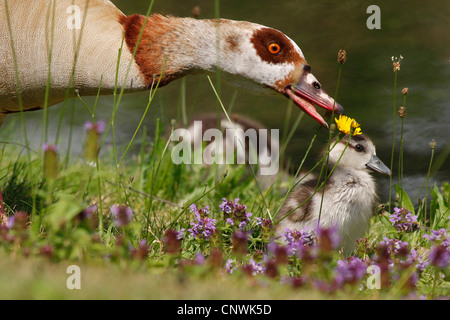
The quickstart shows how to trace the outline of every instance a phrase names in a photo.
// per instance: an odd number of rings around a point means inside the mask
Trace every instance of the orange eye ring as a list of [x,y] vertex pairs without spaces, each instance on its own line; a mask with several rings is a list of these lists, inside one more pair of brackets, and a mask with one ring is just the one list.
[[277,43],[271,43],[268,45],[268,49],[270,53],[275,55],[280,53],[281,51],[281,46]]

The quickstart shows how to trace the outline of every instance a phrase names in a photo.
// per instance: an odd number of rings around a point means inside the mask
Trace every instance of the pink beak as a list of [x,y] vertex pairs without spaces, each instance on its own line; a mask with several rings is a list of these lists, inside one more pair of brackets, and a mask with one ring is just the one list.
[[298,107],[318,122],[324,127],[328,129],[328,125],[321,115],[315,110],[314,104],[327,110],[327,113],[333,113],[339,115],[344,113],[343,107],[339,104],[325,92],[317,79],[311,74],[309,65],[304,65],[302,77],[301,77],[299,82],[293,88],[291,84],[285,88],[285,95],[289,98],[293,100]]

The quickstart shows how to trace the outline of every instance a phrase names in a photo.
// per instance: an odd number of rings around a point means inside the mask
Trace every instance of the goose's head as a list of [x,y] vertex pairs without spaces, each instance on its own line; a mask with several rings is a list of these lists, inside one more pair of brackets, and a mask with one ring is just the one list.
[[339,161],[338,167],[364,171],[370,170],[390,176],[392,171],[377,157],[375,147],[372,141],[366,136],[361,134],[352,136],[350,141],[348,141],[349,135],[344,136],[339,142],[335,143],[337,141],[332,141],[331,146],[334,146],[329,155],[329,164],[332,166]]
[[334,114],[343,114],[343,108],[328,95],[319,82],[311,72],[311,68],[307,63],[301,50],[296,43],[283,33],[275,29],[251,23],[235,22],[226,21],[220,31],[223,63],[220,64],[221,69],[231,75],[231,85],[246,87],[256,92],[279,93],[291,99],[298,107],[325,127],[329,127],[313,105],[315,104],[330,113],[334,110]]
[[[154,15],[149,18],[136,55],[136,60],[149,84],[154,83],[155,75],[159,75],[164,65],[164,74],[160,85],[164,85],[177,78],[194,73],[215,73],[219,68],[224,79],[234,86],[256,93],[279,93],[291,99],[298,107],[325,127],[329,126],[315,108],[314,104],[325,109],[328,113],[343,114],[343,108],[328,95],[314,76],[301,50],[295,42],[278,30],[250,22],[221,19],[210,19],[200,20],[189,18],[177,18],[158,15]],[[127,44],[133,50],[145,19],[136,15],[121,19],[124,25]]]

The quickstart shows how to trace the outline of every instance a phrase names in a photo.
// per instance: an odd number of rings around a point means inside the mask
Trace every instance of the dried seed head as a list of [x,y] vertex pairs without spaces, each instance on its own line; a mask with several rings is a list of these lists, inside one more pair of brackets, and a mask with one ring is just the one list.
[[436,145],[436,142],[433,138],[432,140],[429,144],[429,145],[431,149],[435,149]]
[[393,70],[394,72],[399,71],[400,71],[400,69],[401,61],[403,60],[403,56],[401,55],[400,54],[400,58],[399,58],[392,56],[391,59],[393,63]]
[[201,14],[201,10],[200,6],[196,6],[192,9],[191,14],[194,18],[199,18],[199,17]]
[[408,88],[406,87],[402,89],[402,93],[403,95],[407,95],[408,93]]
[[393,69],[394,73],[396,71],[400,71],[400,63],[398,62],[394,62],[393,65]]
[[401,118],[402,118],[406,117],[407,113],[407,111],[405,107],[403,106],[402,105],[399,109],[398,113],[400,117]]
[[340,64],[344,64],[346,61],[346,51],[342,49],[340,49],[338,53],[337,62]]

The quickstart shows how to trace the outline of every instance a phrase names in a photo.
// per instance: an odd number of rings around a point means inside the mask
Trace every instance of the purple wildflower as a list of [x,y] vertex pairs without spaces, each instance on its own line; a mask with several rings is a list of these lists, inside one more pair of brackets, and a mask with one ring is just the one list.
[[232,259],[228,259],[226,262],[225,268],[228,273],[231,274],[233,273],[236,268],[236,261]]
[[21,211],[17,211],[13,216],[9,217],[6,227],[9,229],[14,229],[19,231],[23,231],[26,229],[28,222],[28,217],[27,213]]
[[91,205],[79,213],[76,217],[77,220],[83,221],[92,218],[94,214],[97,210],[98,209],[96,205]]
[[247,247],[248,237],[247,233],[241,230],[238,230],[232,234],[232,244],[233,248],[232,249],[233,253],[240,254],[246,254],[247,252]]
[[200,252],[196,255],[195,260],[198,265],[204,265],[205,261],[205,259],[204,255]]
[[114,222],[116,227],[122,227],[128,225],[132,220],[134,216],[133,214],[133,210],[125,205],[114,205],[110,207],[110,209],[114,218]]
[[383,237],[383,240],[379,242],[381,243],[379,244],[384,244],[387,246],[389,254],[394,255],[400,257],[405,257],[408,255],[409,251],[408,246],[408,242],[404,242],[400,240],[396,239],[390,239],[386,237]]
[[417,225],[417,215],[412,215],[412,213],[403,207],[400,209],[396,207],[394,209],[394,213],[390,215],[389,219],[392,224],[393,227],[397,229],[398,232],[404,232],[413,231],[415,226]]
[[427,234],[423,236],[425,238],[430,241],[433,245],[430,250],[428,257],[432,265],[440,269],[444,269],[450,265],[450,238],[448,235],[448,230],[442,228],[438,230],[432,230],[431,234]]
[[52,258],[54,251],[53,246],[49,245],[45,245],[40,248],[39,253],[43,256],[49,259]]
[[182,231],[178,232],[170,229],[166,231],[164,236],[163,239],[164,244],[165,252],[169,254],[177,254],[181,248],[181,244],[183,236],[183,232]]
[[273,278],[277,277],[279,272],[278,270],[277,263],[278,262],[273,259],[271,259],[266,262],[265,275],[271,278]]
[[[384,237],[382,241],[379,242],[378,249],[380,257],[375,257],[375,260],[382,263],[386,266],[391,270],[394,270],[395,265],[404,269],[408,268],[409,266],[417,260],[417,253],[414,249],[411,254],[408,247],[408,242],[404,242],[400,240],[396,239],[391,239]],[[380,250],[384,247],[384,251]]]
[[[224,198],[222,200],[222,204],[219,205],[219,209],[220,208],[222,212],[227,214],[231,213],[232,207],[232,203]],[[239,199],[235,199],[238,200],[239,202]]]
[[325,280],[323,280],[316,278],[318,279],[312,279],[312,283],[313,287],[325,293],[333,293],[337,289],[335,281],[331,283]]
[[266,271],[266,267],[262,264],[262,262],[257,263],[252,259],[250,259],[249,264],[244,265],[243,267],[243,271],[249,275],[255,276],[258,274],[262,274]]
[[94,219],[94,215],[97,210],[98,209],[96,205],[91,205],[79,213],[75,217],[75,222],[80,223],[93,220]]
[[301,231],[295,230],[286,229],[282,235],[285,239],[286,246],[288,255],[290,256],[295,255],[299,253],[304,249],[313,245],[315,241],[315,234],[307,229],[302,229]]
[[149,247],[147,243],[146,239],[142,239],[139,243],[138,247],[136,248],[130,248],[131,256],[132,257],[139,260],[143,260],[147,258],[148,254]]
[[338,265],[335,269],[335,280],[339,286],[341,286],[348,283],[353,285],[358,283],[365,276],[367,271],[367,267],[366,263],[362,260],[356,257],[352,257],[347,260],[338,260]]
[[275,242],[270,242],[267,246],[268,251],[274,256],[275,260],[278,264],[287,264],[288,262],[288,255],[286,246],[283,246]]
[[257,222],[256,225],[259,226],[268,228],[272,228],[272,221],[270,219],[257,217],[255,218]]
[[431,234],[424,234],[426,235],[422,236],[434,244],[442,244],[447,247],[450,247],[450,237],[447,236],[447,230],[443,228],[439,229],[441,230],[431,230]]
[[305,282],[305,281],[304,277],[292,277],[286,276],[288,277],[282,277],[280,281],[280,283],[290,285],[295,288],[301,287]]
[[391,274],[395,280],[401,276],[401,270],[410,270],[411,266],[415,266],[415,271],[411,273],[405,285],[413,289],[418,280],[418,275],[422,273],[429,263],[422,255],[419,255],[415,249],[408,250],[409,243],[396,239],[391,239],[384,237],[382,241],[380,241],[377,251],[377,255],[374,257],[374,261],[382,268],[382,282],[384,276],[384,286],[389,285],[389,274]]
[[425,257],[421,255],[417,257],[417,262],[416,269],[420,272],[418,273],[422,273],[426,268],[429,264],[429,263],[428,259],[424,258]]
[[42,148],[44,152],[51,152],[56,153],[58,152],[58,148],[57,145],[55,145],[44,143]]
[[198,209],[194,203],[190,207],[191,212],[194,212],[195,218],[195,222],[191,222],[191,228],[187,230],[194,238],[204,239],[205,240],[209,240],[216,230],[216,224],[217,220],[209,218],[208,219],[209,205],[202,209]]
[[223,257],[222,250],[218,248],[213,248],[210,255],[208,259],[208,264],[213,267],[218,269],[222,267],[223,263]]
[[245,229],[252,215],[253,214],[246,211],[247,207],[245,205],[239,204],[239,198],[236,198],[233,202],[223,198],[222,203],[219,207],[222,212],[227,223],[240,229]]
[[425,234],[423,237],[432,243],[433,245],[430,250],[428,257],[430,264],[440,269],[444,269],[450,265],[450,238],[448,235],[448,230],[442,228],[438,230],[431,230],[431,234]]
[[326,252],[332,251],[338,248],[338,247],[340,243],[341,239],[339,235],[337,227],[332,227],[326,228],[318,227],[316,231],[317,235],[318,243],[321,251]]
[[448,246],[444,246],[441,242],[441,244],[433,246],[428,256],[429,259],[431,264],[436,267],[440,269],[444,269],[450,265],[450,249]]
[[99,120],[98,122],[87,121],[84,126],[87,131],[94,131],[98,134],[100,134],[104,132],[106,127],[106,125],[104,121],[103,120]]
[[261,228],[261,237],[262,241],[266,243],[269,242],[270,238],[272,234],[273,223],[272,222],[270,219],[264,218],[256,217],[256,226],[260,226]]

